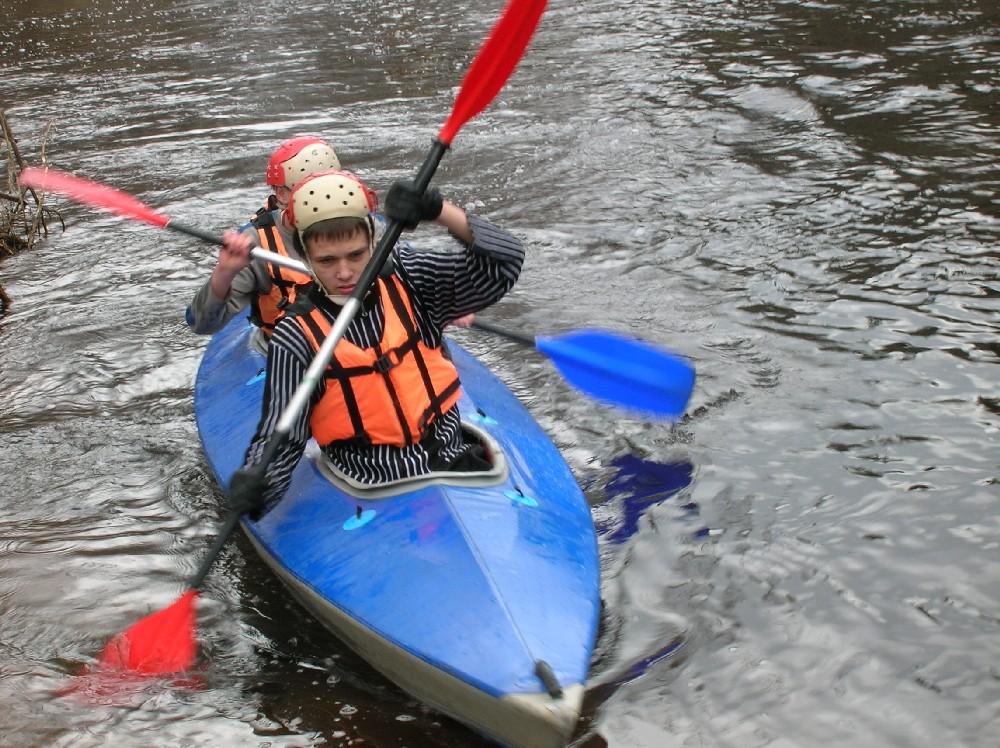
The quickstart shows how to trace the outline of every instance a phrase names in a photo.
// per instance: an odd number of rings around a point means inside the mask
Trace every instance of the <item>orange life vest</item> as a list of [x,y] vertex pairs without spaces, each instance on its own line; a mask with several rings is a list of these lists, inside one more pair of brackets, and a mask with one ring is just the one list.
[[[289,305],[295,302],[298,295],[303,293],[313,280],[311,276],[267,261],[266,268],[271,281],[271,287],[268,293],[257,295],[252,301],[251,320],[260,327],[266,336],[270,336],[277,322],[284,316]],[[261,247],[291,259],[298,259],[290,256],[274,223],[273,217],[270,212],[263,210],[257,213],[252,223],[257,230]]]
[[[384,328],[380,342],[373,348],[361,348],[342,338],[337,344],[330,364],[325,372],[325,392],[311,413],[310,424],[313,436],[321,446],[340,441],[364,444],[389,444],[401,447],[419,442],[430,424],[458,402],[461,389],[457,370],[439,348],[428,347],[420,338],[409,297],[401,281],[395,275],[377,279],[384,317]],[[294,316],[317,352],[333,326],[324,313],[315,307],[307,313]]]

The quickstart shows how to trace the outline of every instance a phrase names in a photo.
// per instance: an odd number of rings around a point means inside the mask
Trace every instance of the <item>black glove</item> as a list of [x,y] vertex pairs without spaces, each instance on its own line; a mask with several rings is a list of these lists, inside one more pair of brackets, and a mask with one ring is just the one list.
[[397,181],[392,184],[387,194],[385,204],[385,213],[389,218],[402,224],[404,228],[411,230],[416,228],[421,221],[434,220],[442,213],[443,199],[440,192],[437,188],[430,187],[423,193],[419,192],[412,181]]
[[267,487],[267,482],[264,465],[256,465],[251,467],[243,467],[237,470],[233,475],[230,482],[228,501],[230,508],[240,514],[248,513],[255,519],[265,504],[264,493]]

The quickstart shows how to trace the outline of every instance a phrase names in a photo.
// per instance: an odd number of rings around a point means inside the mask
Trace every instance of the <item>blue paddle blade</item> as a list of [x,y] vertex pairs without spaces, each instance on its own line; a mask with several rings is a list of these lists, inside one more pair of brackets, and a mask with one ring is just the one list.
[[554,337],[536,337],[535,342],[537,350],[549,358],[567,381],[577,389],[601,401],[645,414],[675,420],[683,415],[692,392],[695,380],[695,369],[686,359],[653,346],[618,334],[596,330],[581,330]]

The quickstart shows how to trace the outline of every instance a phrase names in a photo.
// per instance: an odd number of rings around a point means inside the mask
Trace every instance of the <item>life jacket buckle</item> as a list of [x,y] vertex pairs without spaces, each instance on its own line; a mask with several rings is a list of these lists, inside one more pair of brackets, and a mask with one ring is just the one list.
[[382,374],[387,373],[401,362],[400,356],[396,350],[391,350],[378,357],[375,361],[373,367],[376,371]]

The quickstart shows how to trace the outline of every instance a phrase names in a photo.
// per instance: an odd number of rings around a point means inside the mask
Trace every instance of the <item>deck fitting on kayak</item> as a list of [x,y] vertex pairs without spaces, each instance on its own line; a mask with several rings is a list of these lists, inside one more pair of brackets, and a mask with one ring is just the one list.
[[364,510],[358,505],[356,515],[349,518],[343,525],[343,529],[348,531],[360,528],[372,520],[375,516],[377,512],[374,510]]
[[544,686],[550,697],[554,699],[563,697],[563,691],[550,665],[544,660],[538,659],[535,663],[535,673]]
[[515,490],[508,490],[504,491],[504,496],[514,502],[529,507],[538,507],[538,501],[533,497],[525,495],[519,487],[515,486]]
[[475,413],[470,417],[474,420],[486,425],[497,425],[498,421],[487,414],[481,407],[477,407]]

